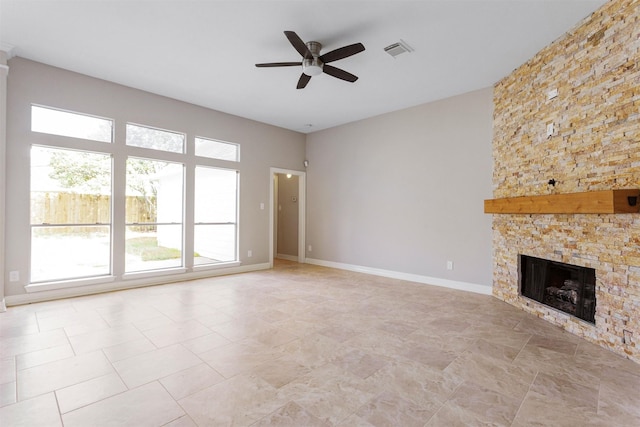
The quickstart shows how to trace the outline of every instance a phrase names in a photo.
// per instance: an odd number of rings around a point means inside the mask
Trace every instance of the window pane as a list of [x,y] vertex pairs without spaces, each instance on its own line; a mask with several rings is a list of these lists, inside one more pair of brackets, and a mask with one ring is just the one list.
[[127,226],[125,235],[126,243],[126,251],[125,264],[126,272],[133,272],[178,267],[182,266],[182,224],[171,225],[163,225]]
[[195,154],[199,156],[223,160],[234,161],[239,161],[239,145],[237,144],[196,137],[195,140]]
[[[103,154],[41,147],[31,147],[31,174],[30,211],[32,228],[31,237],[31,282],[37,282],[79,278],[110,274],[111,234],[110,230],[111,212],[111,156]],[[37,226],[44,224],[49,226]]]
[[33,227],[31,242],[31,283],[97,276],[110,274],[110,226],[67,226],[65,227]]
[[127,162],[126,213],[126,220],[128,224],[141,223],[167,223],[171,222],[182,223],[183,213],[183,180],[184,176],[182,164],[135,158],[129,158]]
[[237,216],[236,212],[237,208],[237,172],[233,170],[220,169],[197,166],[195,170],[195,222],[200,223],[204,222],[211,223],[235,223]]
[[31,131],[57,135],[92,140],[102,142],[112,142],[113,128],[113,122],[110,120],[74,113],[36,106],[32,106]]
[[125,270],[130,272],[169,268],[182,266],[183,237],[182,233],[184,172],[182,164],[164,162],[145,159],[129,158],[127,164],[126,219],[128,225],[126,231],[126,253]]
[[194,236],[194,264],[199,265],[233,261],[236,260],[236,224],[225,224],[223,225],[195,225]]
[[78,151],[40,147],[34,146],[31,150],[31,224],[109,224],[111,215],[111,159],[110,155]]
[[184,153],[184,134],[135,125],[126,124],[126,145],[165,151],[180,153]]

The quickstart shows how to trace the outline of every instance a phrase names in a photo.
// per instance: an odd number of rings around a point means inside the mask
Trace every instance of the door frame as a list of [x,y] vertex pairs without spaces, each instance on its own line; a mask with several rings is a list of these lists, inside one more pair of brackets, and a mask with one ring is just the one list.
[[270,172],[269,233],[269,263],[271,268],[273,268],[275,255],[274,252],[275,235],[274,231],[275,217],[275,186],[276,174],[290,174],[298,177],[298,263],[304,263],[306,258],[305,244],[306,230],[305,232],[306,218],[306,172],[294,170],[271,167]]

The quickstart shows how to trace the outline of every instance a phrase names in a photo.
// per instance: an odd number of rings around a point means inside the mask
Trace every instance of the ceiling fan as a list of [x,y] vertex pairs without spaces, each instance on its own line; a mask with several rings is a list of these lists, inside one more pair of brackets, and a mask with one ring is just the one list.
[[359,78],[348,72],[328,64],[328,63],[349,57],[365,50],[363,43],[356,43],[336,49],[322,55],[319,54],[322,47],[321,43],[315,41],[311,41],[306,43],[293,31],[284,31],[284,33],[291,44],[302,57],[302,62],[286,62],[266,63],[254,64],[258,67],[275,67],[302,66],[302,73],[297,84],[297,89],[305,88],[312,76],[320,75],[323,72],[334,77],[350,82],[354,82]]

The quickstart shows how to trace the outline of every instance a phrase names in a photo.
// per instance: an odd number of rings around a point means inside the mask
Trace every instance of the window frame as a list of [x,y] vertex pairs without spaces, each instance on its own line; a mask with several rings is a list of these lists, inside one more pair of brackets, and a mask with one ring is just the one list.
[[[241,196],[239,159],[241,144],[224,141],[198,134],[197,138],[230,144],[237,147],[238,163],[230,161],[195,155],[195,143],[196,133],[189,130],[188,126],[179,131],[169,130],[170,126],[158,127],[157,123],[143,124],[125,117],[108,118],[74,111],[68,109],[33,103],[26,108],[37,107],[108,120],[111,127],[111,139],[110,143],[30,130],[28,140],[30,147],[37,146],[54,149],[83,151],[112,156],[111,177],[110,249],[110,271],[108,275],[77,278],[66,280],[43,282],[32,282],[29,278],[24,286],[28,293],[50,290],[81,287],[87,285],[118,281],[122,282],[139,279],[144,283],[149,283],[146,279],[192,272],[202,274],[202,270],[213,270],[240,266],[240,235],[241,231],[240,216],[240,200]],[[182,242],[181,267],[173,267],[127,272],[125,251],[127,226],[126,211],[126,162],[130,157],[155,161],[181,164],[183,168],[182,205],[182,222],[178,225],[181,229]],[[194,236],[198,229],[194,221],[195,199],[195,171],[198,166],[234,171],[236,175],[236,185],[235,196],[236,202],[234,244],[234,260],[210,264],[194,264]],[[126,124],[182,135],[182,152],[175,152],[126,144]],[[29,261],[27,278],[31,273],[31,265]],[[28,224],[31,231],[31,219]],[[30,192],[30,186],[26,189]]]

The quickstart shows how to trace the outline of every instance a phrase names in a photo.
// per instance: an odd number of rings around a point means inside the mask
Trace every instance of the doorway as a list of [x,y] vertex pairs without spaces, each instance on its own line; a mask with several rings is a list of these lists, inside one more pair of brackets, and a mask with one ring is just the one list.
[[273,259],[279,256],[285,259],[293,260],[301,263],[305,262],[305,216],[306,195],[305,172],[276,168],[270,168],[270,175],[271,179],[270,194],[269,261],[272,268],[275,260]]

